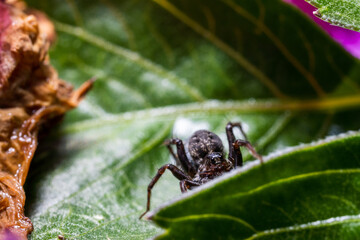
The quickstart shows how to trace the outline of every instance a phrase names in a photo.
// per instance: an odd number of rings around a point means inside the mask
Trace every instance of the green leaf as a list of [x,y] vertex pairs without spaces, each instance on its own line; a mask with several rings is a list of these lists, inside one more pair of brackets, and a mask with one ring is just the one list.
[[[145,209],[147,186],[159,167],[171,161],[167,149],[161,144],[164,140],[173,136],[186,140],[196,129],[205,128],[215,132],[226,142],[225,126],[228,121],[241,121],[250,140],[259,152],[265,155],[283,148],[309,142],[322,137],[359,129],[360,79],[359,63],[293,7],[280,1],[251,0],[235,1],[148,1],[144,0],[115,2],[110,0],[91,1],[29,0],[30,5],[46,12],[55,23],[59,38],[51,52],[51,60],[62,78],[70,81],[76,86],[93,76],[97,77],[94,88],[78,108],[67,115],[59,128],[53,129],[51,137],[40,139],[40,145],[32,164],[26,188],[27,200],[27,215],[33,220],[34,230],[30,239],[56,239],[60,233],[68,239],[146,239],[159,234],[164,230],[138,218]],[[180,195],[178,181],[167,172],[153,190],[152,209]],[[241,221],[235,227],[244,235],[254,230]],[[210,224],[232,222],[232,219],[214,216]],[[295,171],[304,167],[302,161],[296,160],[291,167]],[[245,150],[245,160],[251,160]],[[331,157],[327,152],[323,157]]]
[[[186,239],[186,235],[198,239],[204,239],[211,236],[222,236],[226,239],[321,239],[353,239],[355,233],[359,234],[360,214],[359,207],[360,187],[360,155],[358,150],[360,146],[360,133],[353,133],[322,142],[289,150],[277,156],[268,158],[264,165],[258,164],[246,170],[241,169],[207,186],[201,191],[196,191],[180,199],[171,205],[162,207],[151,219],[161,226],[167,228],[166,233],[159,239]],[[339,228],[334,232],[333,227]]]
[[311,4],[318,8],[318,10],[314,12],[315,15],[323,20],[333,24],[341,27],[346,28],[357,31],[360,31],[360,0],[345,1],[347,0],[306,0]]

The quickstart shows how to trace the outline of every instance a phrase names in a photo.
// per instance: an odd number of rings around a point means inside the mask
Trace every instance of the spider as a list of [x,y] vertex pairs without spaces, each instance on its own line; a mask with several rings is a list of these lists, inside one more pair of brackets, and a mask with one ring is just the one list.
[[[151,190],[163,174],[167,168],[180,182],[180,188],[182,193],[184,193],[188,190],[201,185],[237,167],[241,167],[243,163],[242,155],[239,147],[246,147],[254,157],[258,158],[263,164],[262,156],[257,153],[254,148],[247,139],[245,132],[243,130],[241,123],[237,122],[235,123],[229,122],[226,126],[226,132],[229,149],[228,159],[225,158],[223,142],[215,133],[205,130],[198,130],[189,138],[188,150],[192,159],[193,160],[188,160],[182,140],[175,138],[166,140],[164,143],[167,147],[181,169],[172,164],[167,164],[158,169],[157,173],[148,186],[147,193],[147,200],[146,211],[140,216],[140,220],[150,209]],[[233,130],[234,127],[238,127],[246,140],[236,139]],[[177,154],[175,154],[171,146],[172,145],[176,145]]]

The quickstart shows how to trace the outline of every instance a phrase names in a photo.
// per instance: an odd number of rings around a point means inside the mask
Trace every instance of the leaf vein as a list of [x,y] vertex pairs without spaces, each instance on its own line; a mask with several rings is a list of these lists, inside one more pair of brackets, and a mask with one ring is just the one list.
[[109,168],[105,171],[102,172],[101,175],[94,180],[89,182],[85,185],[83,186],[77,191],[64,198],[46,209],[42,215],[44,215],[52,209],[69,200],[80,194],[80,193],[84,191],[94,184],[107,176],[111,173],[114,173],[119,171],[132,162],[140,157],[140,156],[149,151],[155,146],[159,144],[169,133],[172,123],[165,126],[162,129],[162,130],[149,141],[145,143],[143,143],[141,148],[121,164],[119,166],[115,167]]
[[273,82],[269,77],[262,73],[263,72],[251,63],[243,56],[228,45],[222,41],[209,31],[204,28],[184,13],[171,4],[166,0],[153,0],[157,3],[172,14],[177,18],[196,32],[211,42],[220,49],[222,50],[235,60],[240,65],[250,73],[259,79],[264,85],[268,87],[271,92],[278,98],[286,98],[285,94],[281,92],[281,91]]
[[168,71],[159,65],[151,62],[147,59],[143,58],[140,54],[121,47],[110,42],[104,39],[94,35],[87,31],[83,29],[78,27],[74,27],[54,20],[55,25],[58,30],[71,35],[79,38],[91,44],[111,53],[124,58],[154,73],[159,76],[167,79],[185,92],[188,95],[197,101],[204,101],[205,99],[201,93],[196,89],[188,85],[185,79],[180,78],[172,72]]
[[324,91],[314,76],[296,59],[282,42],[276,36],[270,29],[266,27],[266,25],[260,22],[253,16],[240,6],[235,3],[231,0],[223,0],[223,2],[229,6],[233,10],[239,14],[247,19],[264,32],[264,33],[274,44],[288,60],[308,81],[318,95],[322,97],[326,95]]
[[119,9],[109,0],[98,0],[101,2],[109,9],[110,13],[114,15],[114,16],[118,21],[123,28],[127,36],[130,49],[135,50],[137,49],[136,44],[135,38],[133,33],[129,27],[123,15]]

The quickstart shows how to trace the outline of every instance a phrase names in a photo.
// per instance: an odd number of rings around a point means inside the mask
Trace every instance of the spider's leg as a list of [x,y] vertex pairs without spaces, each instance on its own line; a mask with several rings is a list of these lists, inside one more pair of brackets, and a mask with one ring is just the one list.
[[234,143],[233,145],[236,152],[240,152],[240,147],[246,147],[249,151],[251,154],[251,155],[260,160],[261,163],[263,163],[263,160],[261,155],[257,153],[255,149],[250,143],[250,142],[243,140],[237,139]]
[[141,219],[150,209],[150,203],[151,195],[151,191],[154,186],[163,174],[164,173],[166,169],[170,170],[171,172],[177,179],[182,180],[187,180],[191,181],[191,179],[181,170],[174,165],[170,164],[167,164],[159,168],[157,173],[148,186],[147,192],[147,204],[146,211],[138,218]]
[[186,191],[189,189],[191,188],[189,187],[196,186],[200,186],[200,184],[196,182],[186,179],[182,180],[180,182],[180,188],[182,193],[188,192]]
[[[166,142],[165,140],[165,144],[168,148],[172,156],[177,160],[179,160],[181,166],[187,174],[191,177],[195,176],[196,170],[195,166],[191,163],[187,157],[183,142],[179,139],[175,138],[173,139],[168,139]],[[176,145],[177,153],[177,155],[175,155],[170,145]]]
[[233,163],[234,167],[241,166],[243,165],[243,160],[242,155],[240,149],[235,149],[233,144],[236,140],[233,130],[234,127],[238,127],[240,130],[246,141],[247,139],[247,137],[244,131],[240,122],[234,122],[236,123],[229,122],[226,126],[226,132],[229,148],[229,160]]

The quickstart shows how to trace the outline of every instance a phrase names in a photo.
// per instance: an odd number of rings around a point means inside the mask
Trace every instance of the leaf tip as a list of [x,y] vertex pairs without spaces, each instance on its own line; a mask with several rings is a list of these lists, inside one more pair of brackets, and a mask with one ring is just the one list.
[[315,10],[317,11],[313,11],[314,16],[318,17],[319,18],[323,17],[322,16],[322,15],[319,10]]

